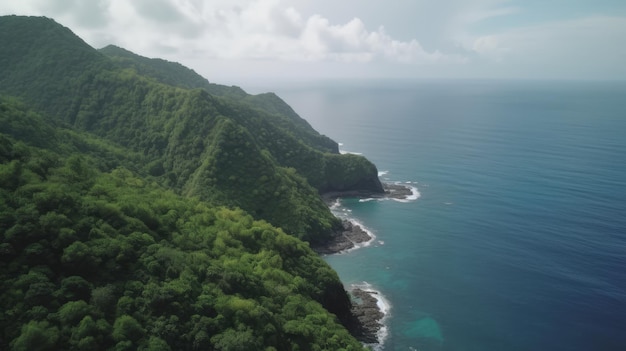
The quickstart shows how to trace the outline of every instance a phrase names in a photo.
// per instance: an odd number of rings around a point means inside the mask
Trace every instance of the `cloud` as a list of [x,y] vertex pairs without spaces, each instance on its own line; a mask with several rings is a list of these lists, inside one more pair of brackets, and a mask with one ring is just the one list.
[[106,14],[107,0],[84,1],[78,0],[26,0],[28,1],[10,2],[6,1],[0,5],[0,13],[9,14],[43,15],[54,18],[71,18],[71,22],[81,27],[92,28],[96,28],[104,26],[108,21]]
[[[556,4],[522,2],[517,0],[395,0],[393,6],[357,0],[343,0],[340,7],[332,0],[302,0],[295,2],[280,0],[22,0],[0,2],[0,14],[45,15],[68,27],[96,49],[113,43],[148,57],[161,57],[189,65],[207,76],[248,76],[252,75],[318,77],[322,75],[334,76],[507,78],[524,77],[626,77],[626,46],[622,45],[626,32],[626,17],[615,17],[620,13],[582,17],[596,8],[593,4],[564,7]],[[606,12],[610,6],[599,6]]]
[[595,16],[578,19],[558,21],[511,29],[498,33],[475,37],[467,47],[482,57],[499,63],[520,69],[525,68],[535,68],[544,73],[549,72],[570,75],[575,75],[591,77],[595,76],[608,78],[612,75],[624,77],[625,69],[615,70],[616,67],[623,67],[626,60],[626,48],[623,44],[626,36],[626,18],[620,17]]
[[[368,62],[377,61],[412,63],[461,62],[462,58],[455,56],[449,56],[437,51],[429,52],[423,49],[417,40],[401,41],[393,38],[387,34],[382,26],[375,30],[369,30],[364,22],[358,18],[354,18],[344,23],[333,23],[323,15],[315,14],[305,17],[293,7],[285,7],[279,0],[258,0],[244,3],[240,2],[235,6],[216,7],[204,13],[201,21],[206,24],[201,40],[196,43],[188,43],[196,46],[196,50],[211,58],[298,61],[307,61]],[[217,22],[220,27],[208,24]]]
[[[212,59],[308,61],[365,62],[379,61],[409,63],[464,62],[462,57],[442,53],[438,51],[426,51],[416,39],[404,41],[395,39],[381,26],[374,30],[369,29],[361,19],[355,18],[344,23],[333,23],[321,14],[304,16],[293,7],[285,6],[282,0],[217,1],[207,2],[196,0],[138,0],[60,1],[27,0],[14,4],[0,5],[0,10],[12,9],[17,12],[47,15],[68,26],[97,48],[109,44],[106,40],[147,55],[171,54],[171,48],[178,48],[178,55],[203,55]],[[169,48],[165,53],[161,48]]]

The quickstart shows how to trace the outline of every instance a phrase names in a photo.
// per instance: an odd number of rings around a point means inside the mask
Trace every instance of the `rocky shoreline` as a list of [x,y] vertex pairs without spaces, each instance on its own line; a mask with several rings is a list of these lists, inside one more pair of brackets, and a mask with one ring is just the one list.
[[[316,252],[323,255],[340,253],[354,248],[358,245],[362,245],[374,239],[374,237],[354,222],[344,219],[342,222],[342,228],[334,232],[329,240],[324,244],[313,247]],[[383,183],[384,193],[346,192],[338,192],[326,193],[322,195],[327,204],[331,207],[336,198],[347,197],[370,198],[389,198],[399,200],[405,200],[414,195],[412,188],[401,184],[389,183]]]
[[378,199],[387,198],[399,200],[406,200],[415,195],[412,187],[403,184],[393,183],[382,183],[383,192],[353,191],[338,191],[326,192],[322,194],[322,198],[328,203],[332,203],[335,199],[340,198],[352,197],[355,198],[371,198]]
[[360,288],[355,288],[349,291],[353,298],[351,311],[354,317],[356,318],[358,326],[355,337],[364,344],[373,344],[380,343],[379,336],[379,332],[383,326],[382,319],[386,316],[378,305],[378,301],[375,295],[379,293],[372,291],[367,291]]
[[374,239],[372,236],[360,226],[346,219],[342,220],[342,228],[334,232],[330,240],[322,245],[314,247],[313,250],[322,255],[335,254],[347,251],[356,247],[357,245],[366,243]]
[[[377,292],[356,287],[349,290],[352,299],[351,311],[355,321],[356,327],[353,333],[358,340],[366,344],[376,344],[381,342],[379,333],[384,326],[382,321],[386,314],[378,304]],[[327,255],[345,252],[360,245],[365,245],[374,239],[373,235],[354,222],[343,218],[341,228],[334,232],[330,240],[322,245],[312,247],[316,252],[322,255]],[[416,195],[413,188],[402,184],[392,183],[382,183],[384,191],[383,193],[359,192],[330,192],[322,195],[328,205],[332,206],[336,199],[344,197],[371,198],[387,198],[399,200],[407,200]]]
[[[385,315],[379,306],[376,296],[377,292],[354,287],[348,291],[352,298],[351,312],[354,323],[350,329],[353,335],[360,341],[365,344],[376,344],[382,342],[379,339],[379,332],[383,326],[382,321]],[[334,232],[332,239],[322,246],[312,247],[318,254],[325,255],[341,253],[354,248],[357,245],[366,243],[374,239],[370,234],[357,224],[345,219],[342,222],[342,229]]]
[[385,192],[385,197],[400,200],[407,200],[409,197],[414,195],[412,188],[402,184],[388,183],[383,183],[383,188]]
[[[382,320],[385,316],[385,314],[378,304],[377,291],[367,290],[357,287],[353,287],[347,291],[351,297],[351,312],[354,322],[351,328],[351,333],[361,342],[365,344],[377,344],[381,342],[379,339],[379,332],[383,326]],[[355,248],[356,245],[363,244],[373,240],[374,237],[357,224],[346,219],[342,220],[342,229],[335,232],[332,239],[323,246],[312,247],[318,254],[327,255],[340,253]]]

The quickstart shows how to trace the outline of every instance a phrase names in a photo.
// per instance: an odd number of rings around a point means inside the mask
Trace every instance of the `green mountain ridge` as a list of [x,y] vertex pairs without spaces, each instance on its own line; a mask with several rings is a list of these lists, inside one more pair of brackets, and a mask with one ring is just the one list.
[[[145,155],[152,175],[168,186],[208,201],[221,200],[217,204],[241,207],[260,219],[264,219],[303,239],[322,242],[338,224],[317,196],[304,185],[295,189],[279,181],[269,184],[278,199],[256,198],[263,201],[244,201],[255,190],[253,183],[263,182],[260,175],[254,179],[249,169],[230,167],[230,175],[220,171],[220,177],[236,180],[246,179],[245,185],[234,182],[225,188],[214,186],[214,182],[204,181],[199,183],[193,174],[204,173],[200,166],[208,167],[222,161],[202,159],[203,154],[235,159],[224,162],[240,165],[239,154],[245,150],[272,160],[263,164],[271,169],[266,172],[284,174],[279,178],[289,183],[300,182],[291,178],[297,173],[319,192],[360,190],[382,192],[375,166],[364,158],[352,155],[338,155],[336,143],[316,132],[280,99],[271,93],[237,99],[212,95],[203,89],[184,89],[158,82],[154,77],[139,75],[135,69],[121,66],[96,50],[87,51],[87,45],[73,38],[71,44],[77,47],[76,51],[86,51],[85,59],[62,68],[70,43],[62,35],[70,36],[71,32],[50,29],[60,27],[50,19],[34,18],[30,30],[36,43],[14,41],[11,35],[10,22],[21,22],[19,17],[5,17],[1,24],[0,42],[6,49],[0,60],[7,63],[0,68],[0,92],[21,98],[39,111],[73,127],[95,134]],[[207,136],[220,136],[211,126],[225,117],[249,132],[244,145],[230,145],[239,152],[214,153],[206,149],[207,145],[215,145]],[[32,89],[24,85],[24,75],[37,73],[39,89]],[[34,48],[44,35],[40,32],[58,34],[46,39],[46,45],[37,53]],[[39,60],[42,55],[57,63],[54,72],[47,74],[47,60]],[[285,214],[276,207],[284,202],[291,202],[289,213]],[[148,59],[135,55],[127,60],[138,60],[140,66]],[[294,199],[306,199],[307,206],[294,203]],[[308,208],[314,208],[315,218],[308,216]],[[294,168],[297,172],[288,172],[286,168]],[[21,67],[30,67],[24,74]],[[299,195],[289,194],[300,189]]]
[[245,98],[248,94],[242,89],[235,86],[229,87],[209,82],[209,81],[192,70],[178,63],[156,58],[147,58],[136,54],[123,48],[113,45],[109,45],[97,51],[113,59],[119,65],[125,68],[131,68],[141,75],[151,77],[160,82],[169,85],[187,89],[202,88],[213,95],[220,96],[228,96],[237,99]]
[[334,349],[357,350],[362,348],[338,322],[337,317],[349,326],[350,319],[347,296],[334,271],[304,243],[263,221],[256,221],[243,211],[213,206],[199,200],[182,197],[121,167],[106,173],[97,169],[110,154],[120,156],[113,145],[82,132],[74,132],[49,125],[46,119],[13,100],[2,98],[0,102],[0,185],[0,228],[3,236],[0,245],[0,327],[0,348],[8,350],[251,350]]
[[274,93],[250,95],[239,88],[213,84],[182,65],[158,59],[148,59],[112,45],[96,51],[68,29],[45,17],[0,16],[0,175],[0,230],[2,234],[0,269],[2,284],[1,349],[151,349],[276,350],[358,349],[362,348],[344,328],[356,329],[347,295],[336,275],[301,239],[317,244],[325,242],[340,225],[318,194],[337,191],[383,192],[375,166],[359,155],[339,155],[336,142],[318,133]]

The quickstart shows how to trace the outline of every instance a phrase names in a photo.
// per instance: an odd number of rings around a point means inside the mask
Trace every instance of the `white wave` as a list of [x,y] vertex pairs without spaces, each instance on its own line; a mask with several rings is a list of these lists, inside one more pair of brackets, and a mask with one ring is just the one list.
[[359,155],[363,155],[362,153],[349,151],[345,150],[339,150],[340,154],[348,154]]
[[341,201],[340,198],[336,198],[332,205],[330,205],[330,209],[331,211],[339,209],[341,205]]
[[370,239],[364,242],[358,243],[352,242],[354,247],[335,253],[338,254],[344,254],[365,247],[369,246],[376,240],[376,236],[371,230],[355,219],[350,217],[349,216],[352,210],[342,206],[340,199],[341,198],[337,198],[333,204],[329,207],[333,214],[339,218],[347,220],[354,226],[359,226],[362,230],[366,232]]
[[339,141],[338,146],[343,146],[344,144],[340,142]]
[[394,201],[405,203],[417,200],[418,199],[422,196],[421,195],[417,187],[411,186],[409,186],[410,192],[411,190],[411,195],[406,196],[404,199],[399,199],[393,198]]
[[377,199],[373,198],[362,198],[364,199],[359,199],[359,202],[367,202],[372,201]]
[[369,240],[364,242],[358,243],[353,242],[353,247],[346,250],[344,250],[338,253],[338,254],[342,254],[354,251],[355,250],[369,246],[375,241],[376,237],[373,232],[363,225],[363,224],[352,218],[346,218],[353,226],[357,226],[361,228],[370,238]]
[[378,174],[379,177],[386,175],[390,172],[386,170],[382,170],[384,171],[379,171]]
[[391,307],[390,303],[379,290],[376,290],[372,285],[365,281],[361,283],[352,285],[353,288],[357,288],[369,293],[370,295],[376,299],[377,306],[383,314],[383,316],[380,322],[382,326],[377,333],[378,344],[368,344],[375,350],[384,350],[384,344],[389,334],[389,329],[387,323],[390,315]]

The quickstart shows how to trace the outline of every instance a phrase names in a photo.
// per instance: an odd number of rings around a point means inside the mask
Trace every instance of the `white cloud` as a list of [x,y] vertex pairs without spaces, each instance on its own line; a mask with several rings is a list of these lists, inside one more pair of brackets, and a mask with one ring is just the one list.
[[[462,62],[463,58],[443,54],[438,51],[427,52],[416,39],[405,41],[397,40],[388,35],[382,26],[375,30],[370,30],[362,20],[355,18],[345,23],[333,23],[323,15],[317,14],[305,17],[293,7],[285,6],[281,0],[222,1],[205,2],[196,0],[138,0],[134,1],[118,0],[103,0],[92,3],[97,9],[99,26],[87,26],[82,12],[73,11],[67,2],[57,1],[50,3],[39,0],[0,5],[0,9],[32,14],[46,14],[72,29],[87,41],[97,47],[109,44],[106,40],[143,54],[156,56],[167,53],[177,47],[180,55],[199,55],[219,59],[249,59],[311,61],[366,62],[381,60],[391,62],[413,63]],[[168,48],[167,52],[162,52],[162,48]],[[102,18],[108,21],[103,25]]]
[[[45,15],[68,27],[95,48],[115,44],[149,57],[161,57],[187,64],[208,77],[251,76],[267,76],[334,77],[341,76],[481,78],[542,77],[626,77],[626,46],[622,45],[626,32],[626,18],[603,16],[581,18],[581,5],[562,8],[553,4],[526,3],[519,0],[397,0],[392,4],[354,0],[343,0],[340,5],[334,0],[302,0],[290,2],[283,0],[16,0],[0,2],[0,14]],[[588,4],[587,13],[594,7]]]
[[[626,18],[618,17],[605,17],[596,16],[580,19],[560,21],[512,29],[499,33],[476,37],[468,46],[481,56],[518,69],[540,69],[542,73],[550,72],[562,74],[608,78],[612,75],[623,76],[625,70],[622,63],[626,61],[626,48],[623,44],[626,36]],[[622,66],[621,70],[614,69]]]

